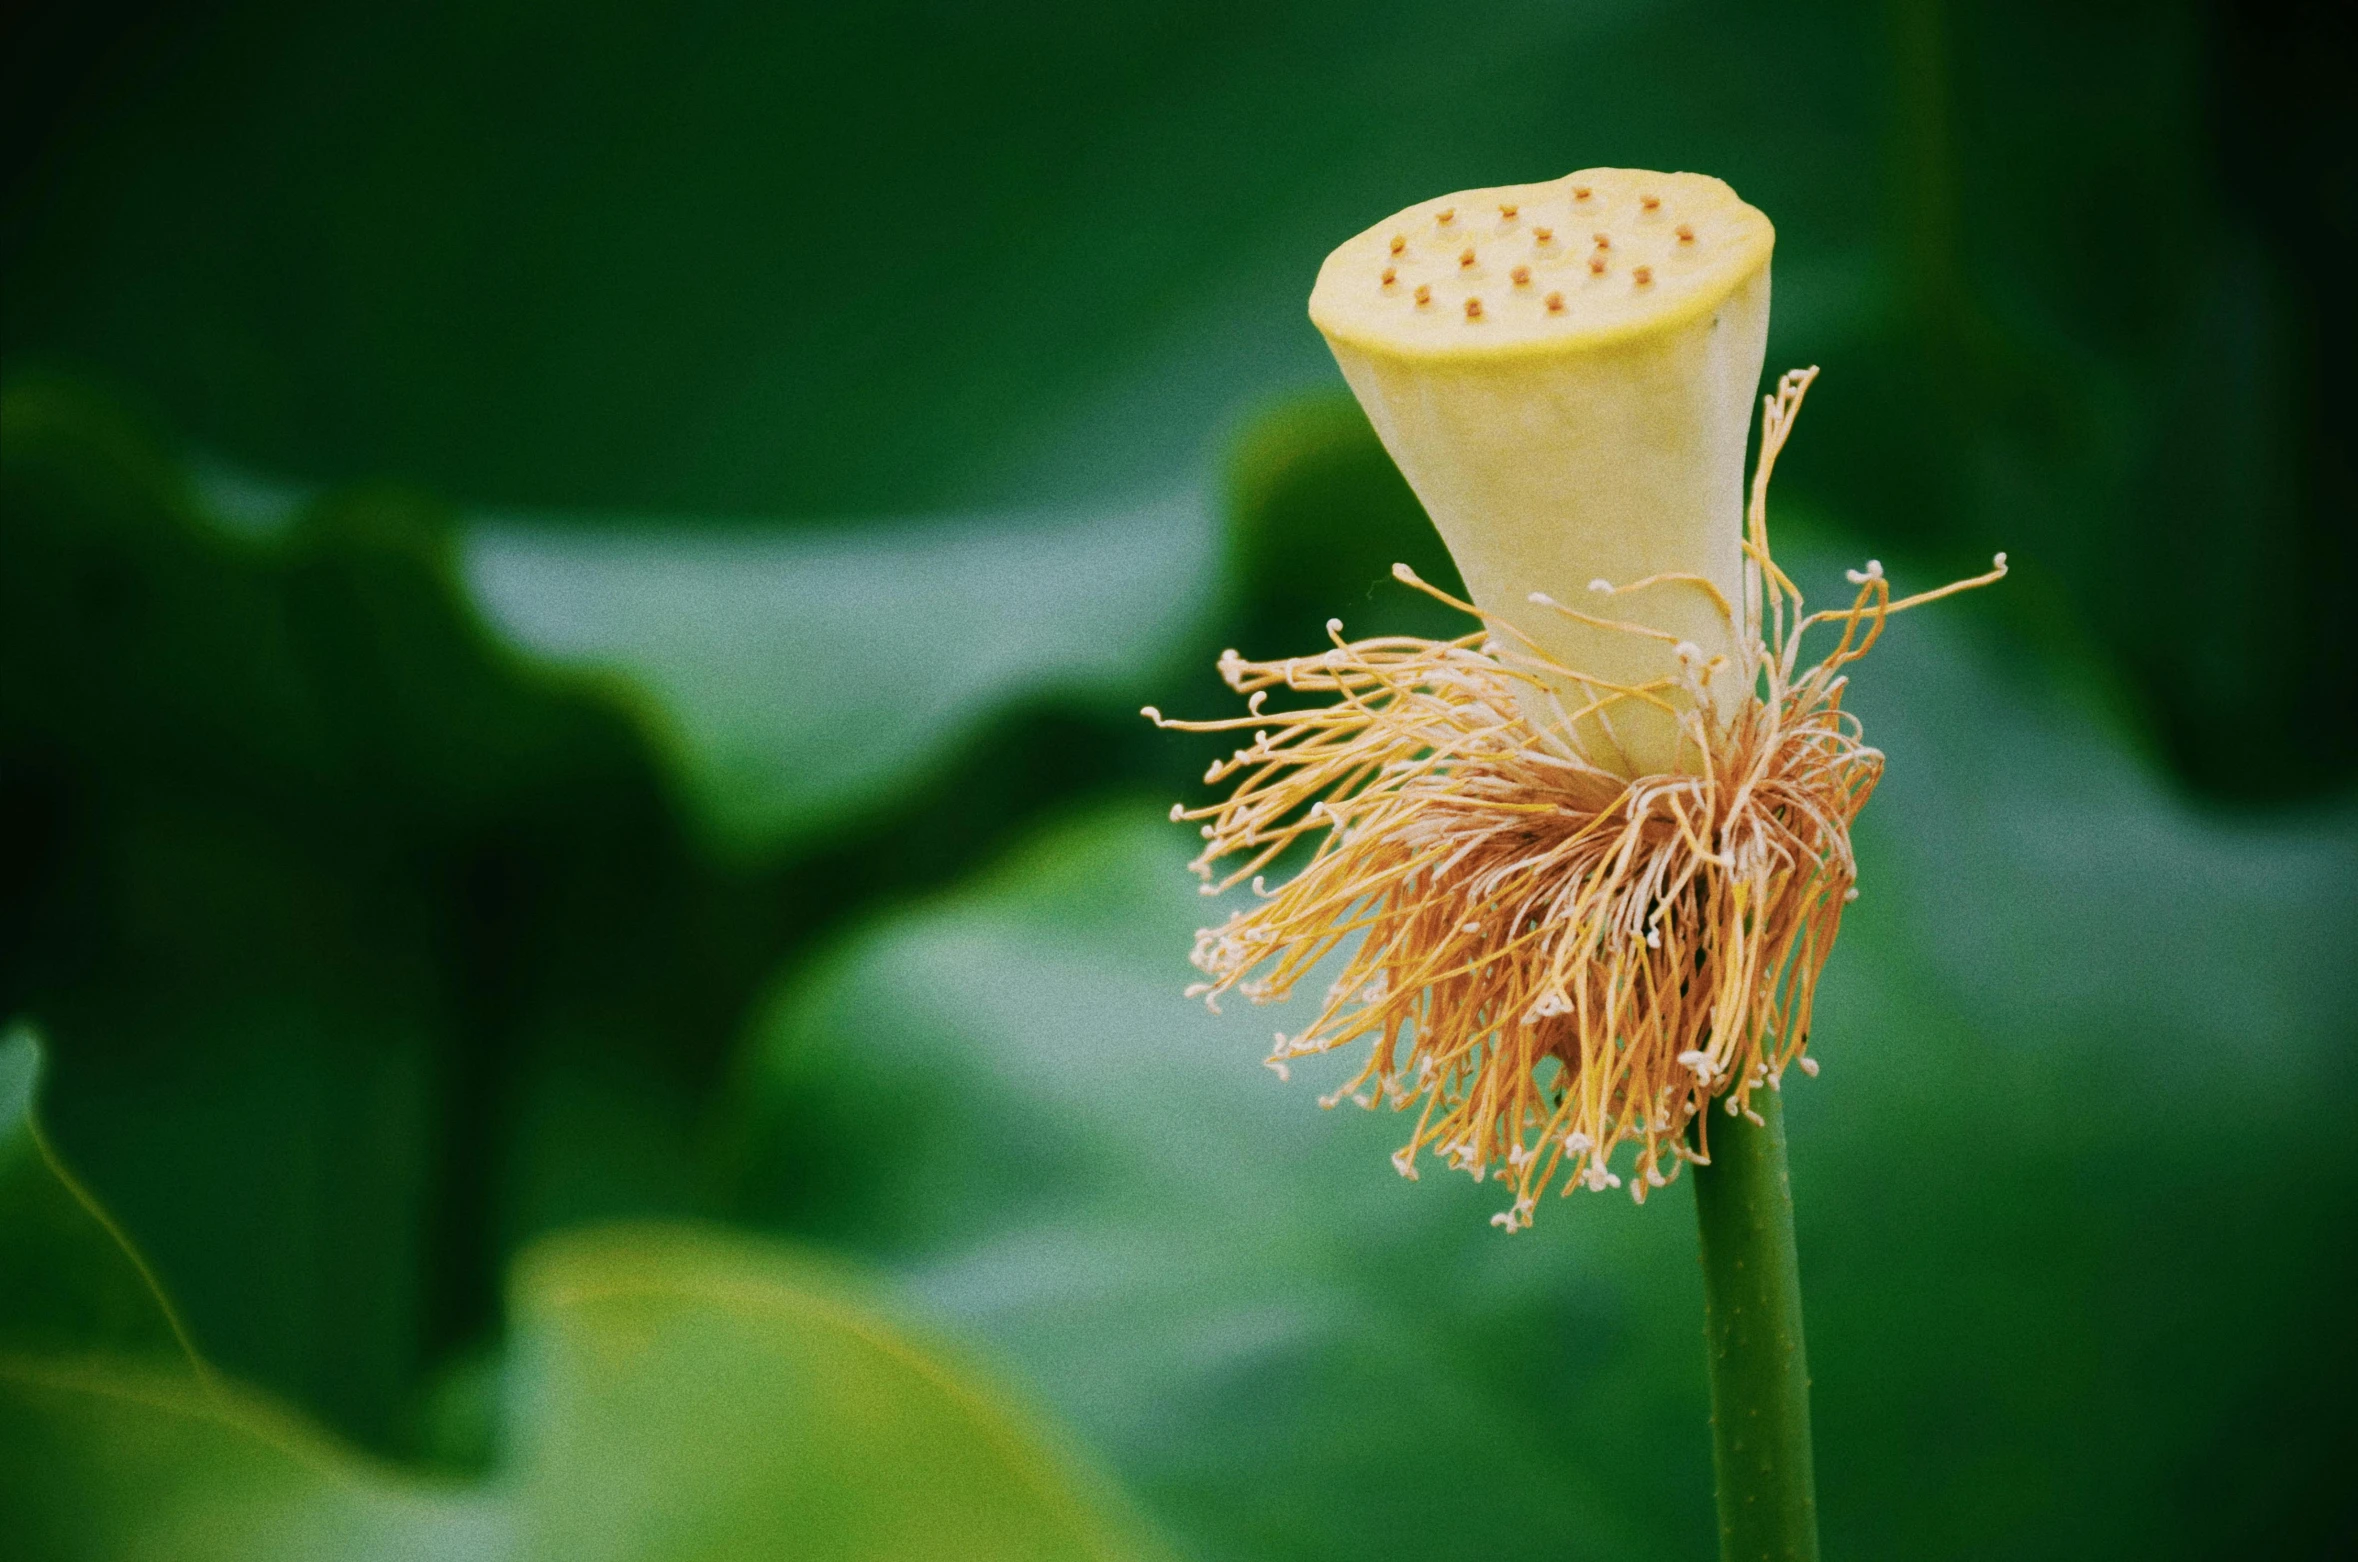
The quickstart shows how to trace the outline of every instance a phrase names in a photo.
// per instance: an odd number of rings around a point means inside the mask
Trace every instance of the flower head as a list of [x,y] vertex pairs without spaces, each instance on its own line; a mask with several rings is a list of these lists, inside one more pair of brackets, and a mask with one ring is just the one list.
[[[1395,566],[1400,579],[1467,612],[1476,623],[1457,640],[1345,640],[1333,621],[1324,652],[1264,663],[1225,653],[1222,675],[1249,703],[1245,717],[1164,725],[1253,736],[1205,777],[1230,795],[1173,817],[1200,822],[1205,893],[1252,882],[1254,903],[1198,935],[1196,995],[1279,1002],[1332,961],[1341,965],[1308,1027],[1276,1039],[1269,1066],[1367,1041],[1364,1064],[1332,1097],[1416,1114],[1394,1166],[1413,1179],[1425,1156],[1512,1190],[1494,1224],[1519,1229],[1550,1187],[1622,1187],[1644,1197],[1708,1151],[1707,1108],[1718,1099],[1733,1113],[1806,1058],[1811,999],[1857,875],[1847,833],[1884,763],[1842,706],[1843,669],[1870,648],[1890,613],[1998,578],[2005,568],[1898,603],[1872,563],[1848,608],[1812,614],[1768,552],[1766,484],[1815,370],[1788,375],[1766,403],[1748,513],[1741,508],[1742,421],[1728,434],[1727,396],[1748,403],[1765,329],[1767,226],[1714,180],[1596,170],[1550,185],[1461,194],[1373,228],[1329,257],[1311,306],[1371,416],[1443,531],[1475,598],[1461,603]],[[1448,228],[1451,266],[1492,211],[1502,231],[1565,218],[1566,203],[1594,214],[1597,252],[1659,257],[1651,299],[1601,298],[1586,315],[1540,301],[1454,315],[1498,334],[1461,347],[1439,326],[1350,297],[1362,259],[1411,264],[1426,225]],[[1600,570],[1579,608],[1551,593],[1565,571]],[[1305,844],[1309,861],[1276,890],[1264,874]],[[1682,272],[1678,248],[1724,238]]]

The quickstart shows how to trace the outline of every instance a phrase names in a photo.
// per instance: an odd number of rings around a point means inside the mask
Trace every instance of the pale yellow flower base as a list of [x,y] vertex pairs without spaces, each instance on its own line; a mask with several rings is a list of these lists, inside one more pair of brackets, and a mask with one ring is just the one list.
[[[1733,644],[1755,647],[1754,697],[1723,717],[1704,690],[1726,668],[1680,643],[1678,675],[1638,687],[1607,684],[1549,660],[1511,627],[1395,568],[1397,577],[1485,621],[1459,640],[1340,639],[1322,654],[1265,663],[1225,653],[1220,670],[1252,712],[1230,721],[1155,721],[1189,731],[1252,730],[1252,743],[1211,768],[1207,783],[1240,778],[1226,800],[1172,816],[1201,822],[1207,843],[1195,866],[1209,895],[1250,880],[1258,902],[1198,936],[1196,995],[1278,1002],[1338,950],[1345,966],[1309,1027],[1277,1038],[1268,1066],[1370,1040],[1365,1066],[1328,1099],[1416,1112],[1415,1129],[1393,1162],[1412,1179],[1424,1154],[1513,1191],[1493,1224],[1518,1230],[1550,1187],[1621,1187],[1616,1152],[1632,1143],[1626,1186],[1637,1201],[1709,1154],[1707,1108],[1716,1098],[1733,1114],[1806,1057],[1812,998],[1856,877],[1848,830],[1884,763],[1842,706],[1843,668],[1869,650],[1891,613],[1999,578],[2005,568],[1897,603],[1872,562],[1849,609],[1811,614],[1768,552],[1765,487],[1814,370],[1787,375],[1767,405],[1745,536],[1747,603],[1725,604]],[[1709,761],[1702,771],[1626,779],[1589,761],[1569,737],[1637,703],[1672,713]],[[1600,613],[1533,598],[1585,624],[1670,641],[1673,635],[1610,618],[1610,597],[1710,583],[1679,576],[1595,586]],[[1261,875],[1314,837],[1309,864],[1274,891]],[[1818,661],[1801,666],[1804,631],[1821,626],[1837,639]],[[1300,708],[1264,709],[1277,692],[1335,696]],[[1572,709],[1557,690],[1585,689],[1590,703]]]

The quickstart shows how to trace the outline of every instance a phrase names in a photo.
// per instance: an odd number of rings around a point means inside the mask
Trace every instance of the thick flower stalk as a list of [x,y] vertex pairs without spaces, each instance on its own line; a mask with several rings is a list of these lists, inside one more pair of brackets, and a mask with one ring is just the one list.
[[1460,602],[1396,566],[1398,578],[1470,614],[1461,638],[1346,640],[1333,620],[1326,651],[1270,662],[1224,654],[1222,675],[1249,703],[1243,717],[1162,725],[1251,736],[1205,777],[1229,795],[1172,816],[1200,824],[1207,895],[1250,881],[1255,902],[1198,936],[1196,995],[1278,1002],[1339,966],[1308,1025],[1275,1038],[1270,1067],[1366,1042],[1360,1069],[1328,1099],[1414,1114],[1394,1165],[1413,1179],[1428,1157],[1508,1190],[1494,1224],[1521,1229],[1549,1189],[1626,1187],[1637,1201],[1710,1155],[1709,1105],[1753,1117],[1752,1094],[1806,1071],[1811,1000],[1857,876],[1848,830],[1883,768],[1842,703],[1845,667],[1869,651],[1891,613],[1997,578],[2005,569],[1898,602],[1872,562],[1848,607],[1813,613],[1769,552],[1766,487],[1814,370],[1789,374],[1765,404],[1748,508],[1741,493],[1745,431],[1765,341],[1771,230],[1723,184],[1703,177],[1595,169],[1551,184],[1474,192],[1415,207],[1342,246],[1323,268],[1311,309],[1373,421],[1450,544],[1474,599]]

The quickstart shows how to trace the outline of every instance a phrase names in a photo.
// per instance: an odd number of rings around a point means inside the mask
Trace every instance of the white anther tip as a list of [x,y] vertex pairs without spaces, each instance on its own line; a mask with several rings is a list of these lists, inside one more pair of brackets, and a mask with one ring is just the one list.
[[1587,587],[1592,592],[1602,594],[1610,594],[1614,589],[1609,581],[1601,577],[1592,580]]
[[1159,724],[1163,719],[1162,715],[1157,707],[1153,705],[1146,705],[1141,707],[1141,715],[1148,720]]
[[1404,583],[1415,583],[1418,579],[1414,571],[1404,562],[1395,562],[1391,567],[1391,573],[1395,579]]
[[1339,618],[1330,618],[1326,623],[1327,631],[1331,634],[1339,633],[1343,627],[1342,622]]

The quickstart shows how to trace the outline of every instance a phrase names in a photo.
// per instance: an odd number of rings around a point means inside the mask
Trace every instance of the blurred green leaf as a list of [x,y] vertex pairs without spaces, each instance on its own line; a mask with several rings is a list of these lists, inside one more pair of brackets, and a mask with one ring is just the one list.
[[4,1233],[9,1262],[0,1266],[0,1352],[11,1358],[103,1351],[158,1359],[187,1371],[192,1365],[185,1336],[143,1263],[109,1223],[95,1201],[61,1164],[40,1128],[34,1109],[41,1071],[41,1049],[31,1030],[20,1025],[0,1035],[0,1233]]
[[711,1231],[617,1228],[552,1238],[523,1259],[516,1280],[516,1504],[531,1528],[531,1556],[623,1562],[715,1557],[1041,1562],[1150,1556],[1154,1550],[1115,1499],[982,1380],[887,1322],[846,1277],[757,1241]]
[[[1462,580],[1436,530],[1354,400],[1340,392],[1299,398],[1271,409],[1247,427],[1228,468],[1230,566],[1240,599],[1231,613],[1231,642],[1251,655],[1280,655],[1324,640],[1327,620],[1339,616],[1353,638],[1409,633],[1444,639],[1464,632],[1464,616],[1419,593],[1399,590],[1392,565],[1405,561],[1424,579],[1462,597]],[[1204,697],[1220,697],[1209,684]]]
[[[1816,1047],[1826,1071],[1790,1101],[1829,1551],[1915,1557],[2208,1557],[2261,1535],[2297,1556],[2350,1524],[2344,1395],[2358,1357],[2337,1319],[2358,1208],[2358,1098],[2346,1066],[2357,1038],[2358,824],[2346,811],[2262,828],[2188,811],[2024,671],[1944,621],[1908,618],[1857,676],[1856,705],[1893,771],[1861,827],[1867,874],[1823,995]],[[1383,1159],[1405,1130],[1385,1114],[1315,1112],[1319,1077],[1282,1084],[1257,1066],[1271,1024],[1239,1003],[1221,1020],[1180,1001],[1190,929],[1220,913],[1195,897],[1154,799],[1053,830],[986,882],[873,930],[782,995],[750,1077],[759,1116],[747,1209],[893,1264],[922,1298],[1008,1353],[1181,1535],[1230,1558],[1709,1555],[1709,1480],[1692,1219],[1683,1190],[1640,1209],[1579,1194],[1510,1240],[1484,1223],[1498,1196],[1453,1178],[1401,1183]],[[1804,582],[1834,585],[1830,561],[1800,554]]]
[[145,1263],[46,1142],[36,1111],[42,1048],[21,1026],[0,1041],[0,1510],[7,1513],[11,1555],[32,1562],[244,1562],[505,1556],[499,1523],[487,1500],[409,1480],[371,1466],[260,1397],[219,1380],[196,1356]]
[[1134,711],[1147,682],[1202,625],[1218,574],[1208,518],[1190,504],[989,529],[755,536],[466,524],[434,501],[383,489],[311,497],[191,478],[150,429],[81,384],[26,375],[0,397],[0,836],[17,871],[0,891],[0,1001],[39,1017],[58,1046],[57,1135],[164,1273],[209,1354],[378,1449],[411,1448],[429,1376],[491,1333],[504,1258],[538,1231],[590,1219],[691,1213],[703,1203],[695,1124],[753,994],[800,942],[877,897],[945,881],[1059,798],[1158,760]]
[[1784,481],[1873,532],[1875,552],[1963,561],[2007,547],[2048,589],[1970,608],[2058,646],[2093,637],[2134,716],[2187,777],[2231,799],[2329,794],[2358,768],[2358,655],[2335,629],[2358,577],[2343,377],[2358,316],[2339,277],[2352,236],[2345,39],[2300,7],[1990,5],[1506,0],[1473,27],[1450,5],[1166,0],[1108,10],[1052,0],[941,9],[912,0],[838,9],[698,3],[586,15],[530,0],[382,16],[252,0],[154,16],[131,0],[103,0],[141,20],[80,79],[24,68],[50,119],[9,183],[0,349],[115,374],[231,458],[336,483],[395,475],[483,504],[701,517],[983,515],[1192,484],[1205,447],[1256,403],[1334,380],[1301,305],[1317,261],[1341,236],[1432,193],[1608,165],[1704,169],[1727,178],[1778,223],[1774,363],[1832,368]]
[[[708,1020],[691,1005],[639,1000],[633,986],[683,962],[649,926],[692,942],[700,973],[727,944],[704,933],[733,896],[695,865],[622,715],[534,678],[484,632],[454,586],[449,513],[429,502],[382,491],[322,499],[274,538],[236,537],[213,524],[159,439],[110,400],[58,379],[17,377],[0,397],[0,824],[12,864],[0,917],[0,1002],[39,1019],[56,1050],[51,1122],[60,1144],[158,1265],[207,1351],[239,1375],[295,1398],[346,1433],[386,1447],[398,1441],[408,1393],[435,1352],[482,1331],[494,1304],[505,1179],[520,1169],[504,1108],[538,1094],[526,1058],[577,1004],[617,1018],[605,1032],[569,1026],[582,1072],[594,1074],[615,1030],[642,1025],[686,1057]],[[599,940],[627,943],[638,962],[616,964]]]
[[761,1049],[754,1088],[770,1114],[753,1137],[751,1212],[896,1265],[922,1299],[1010,1355],[1171,1526],[1205,1554],[1239,1559],[1296,1557],[1705,1554],[1710,1534],[1699,1284],[1684,1205],[1641,1211],[1593,1200],[1546,1210],[1539,1241],[1504,1243],[1487,1224],[1491,1192],[1454,1179],[1403,1184],[1385,1163],[1401,1127],[1359,1112],[1322,1117],[1303,1068],[1289,1087],[1259,1067],[1269,1027],[1249,1011],[1216,1020],[1178,997],[1200,901],[1158,808],[1146,799],[1060,828],[973,890],[870,932],[785,998]]
[[986,1381],[884,1318],[851,1276],[751,1240],[685,1228],[619,1227],[552,1238],[526,1254],[515,1276],[506,1465],[472,1487],[404,1475],[345,1448],[262,1396],[219,1379],[191,1355],[146,1268],[44,1143],[33,1110],[39,1048],[21,1028],[0,1045],[0,1506],[9,1514],[10,1555],[27,1560],[365,1562],[421,1557],[679,1562],[689,1558],[1110,1559],[1157,1554],[1115,1494]]
[[401,1476],[345,1449],[268,1401],[230,1386],[99,1358],[0,1363],[0,1445],[7,1468],[0,1478],[17,1555],[33,1562],[400,1562],[415,1558],[492,1562],[514,1556],[507,1517],[490,1497]]
[[221,11],[173,19],[104,73],[109,82],[157,55],[168,90],[77,101],[20,192],[3,342],[11,355],[71,355],[148,390],[207,446],[273,471],[345,483],[395,474],[477,503],[701,516],[865,517],[1055,505],[1194,480],[1203,450],[1252,399],[1332,374],[1301,306],[1318,258],[1343,235],[1434,191],[1554,174],[1599,161],[1723,171],[1786,223],[1796,302],[1822,323],[1858,316],[1877,209],[1857,198],[1857,168],[1874,153],[1872,23],[1834,8],[1716,9],[1703,27],[1683,5],[1499,3],[1476,28],[1449,6],[1169,0],[1111,10],[1063,0],[944,9],[912,0],[849,8],[696,4],[585,15],[526,0],[384,18],[244,0]]
[[1126,510],[1058,516],[938,518],[899,527],[831,531],[699,531],[676,524],[621,530],[490,521],[470,531],[465,568],[470,589],[488,622],[518,647],[558,665],[614,675],[674,763],[705,832],[730,856],[757,860],[905,796],[995,709],[1054,693],[1132,701],[1203,628],[1217,582],[1217,523],[1200,500],[1187,496]]

